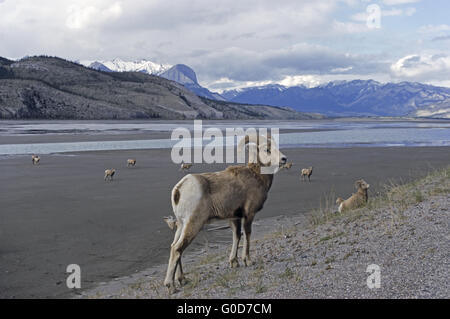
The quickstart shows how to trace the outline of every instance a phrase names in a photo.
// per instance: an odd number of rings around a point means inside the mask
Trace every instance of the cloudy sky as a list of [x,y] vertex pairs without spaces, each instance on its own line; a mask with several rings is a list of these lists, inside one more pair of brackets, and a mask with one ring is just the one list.
[[171,1],[165,0],[0,0],[0,56],[12,58],[42,54],[58,56],[72,60],[106,60],[117,58],[127,60],[148,59],[155,62],[172,64],[183,63],[193,67],[202,85],[214,90],[270,83],[313,86],[332,80],[372,78],[383,82],[394,81],[416,81],[450,87],[450,0],[318,0],[314,1],[294,0],[275,1],[271,0],[220,1],[208,0]]

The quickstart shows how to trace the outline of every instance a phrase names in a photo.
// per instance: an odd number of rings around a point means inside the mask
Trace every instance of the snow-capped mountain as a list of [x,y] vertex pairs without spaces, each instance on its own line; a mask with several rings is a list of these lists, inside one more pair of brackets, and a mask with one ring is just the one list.
[[182,64],[177,64],[165,72],[160,74],[160,76],[173,81],[177,82],[181,84],[189,90],[200,96],[215,100],[226,101],[223,97],[217,93],[209,91],[209,90],[199,85],[195,71],[191,68],[186,65]]
[[215,100],[219,100],[223,101],[226,100],[217,93],[209,91],[209,90],[199,85],[195,71],[189,67],[183,64],[178,64],[174,66],[167,64],[158,64],[148,60],[143,60],[131,62],[124,61],[120,59],[115,59],[110,61],[79,61],[77,62],[83,65],[98,70],[106,72],[140,72],[160,76],[179,83],[186,87],[189,90],[200,96]]
[[232,100],[236,98],[244,96],[247,92],[258,91],[264,95],[268,95],[270,96],[274,94],[278,94],[289,88],[279,84],[267,84],[269,85],[251,87],[247,87],[229,90],[224,91],[221,95],[222,96],[226,99],[231,101]]
[[164,72],[172,66],[168,64],[162,64],[143,59],[138,61],[126,61],[117,58],[110,61],[79,61],[80,64],[96,69],[103,71],[124,72],[141,72],[154,75],[158,75]]
[[221,95],[229,101],[241,103],[256,104],[263,104],[275,106],[288,106],[300,111],[321,113],[332,116],[404,116],[450,118],[450,88],[438,87],[414,82],[389,83],[385,84],[371,80],[354,80],[352,81],[337,81],[310,88],[302,86],[292,87],[274,86],[254,87],[237,90],[225,91]]

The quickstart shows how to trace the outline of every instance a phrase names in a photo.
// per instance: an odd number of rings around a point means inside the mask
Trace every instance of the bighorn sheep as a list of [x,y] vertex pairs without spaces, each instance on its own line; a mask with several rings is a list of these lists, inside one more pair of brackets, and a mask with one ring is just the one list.
[[286,169],[288,170],[292,167],[293,163],[291,162],[285,164],[280,168],[282,169]]
[[181,255],[205,224],[214,219],[228,219],[233,233],[233,242],[229,262],[231,267],[238,267],[237,251],[241,235],[241,226],[243,225],[245,236],[242,258],[246,266],[252,265],[249,254],[250,244],[251,226],[256,213],[262,209],[273,180],[273,173],[265,174],[261,170],[274,165],[278,168],[286,162],[286,158],[277,148],[271,137],[259,136],[257,143],[250,143],[248,135],[240,141],[238,151],[248,144],[254,146],[252,158],[247,165],[241,165],[231,166],[222,171],[209,173],[188,174],[177,183],[171,192],[171,202],[176,219],[166,218],[169,227],[177,228],[171,248],[167,272],[164,284],[169,288],[169,292],[173,292],[175,288],[175,280],[182,284],[184,278],[181,261]]
[[184,171],[184,172],[190,169],[193,165],[194,164],[188,163],[190,164],[182,163],[180,167],[180,171]]
[[339,212],[340,213],[346,210],[349,210],[357,208],[363,206],[367,203],[368,199],[368,190],[370,186],[370,185],[366,183],[363,179],[361,179],[355,182],[355,186],[357,189],[357,193],[353,194],[352,195],[351,197],[345,200],[339,197],[336,201],[336,202],[339,206],[338,210]]
[[40,161],[40,157],[37,155],[32,155],[32,161],[33,165],[35,165],[39,163]]
[[105,174],[104,178],[105,182],[109,177],[110,182],[111,181],[113,180],[113,177],[115,173],[115,169],[107,169],[106,171],[105,169]]
[[136,159],[128,159],[127,162],[127,167],[134,166],[136,165]]
[[313,172],[313,167],[311,166],[312,167],[302,169],[301,172],[301,177],[303,181],[306,181],[306,177],[308,177],[308,181],[310,181],[310,178]]

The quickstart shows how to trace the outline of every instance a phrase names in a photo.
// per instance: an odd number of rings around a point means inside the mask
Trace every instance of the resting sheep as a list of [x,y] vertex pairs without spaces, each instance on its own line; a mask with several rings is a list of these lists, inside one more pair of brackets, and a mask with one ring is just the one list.
[[[223,171],[197,174],[188,174],[177,183],[173,189],[171,195],[172,206],[176,219],[165,218],[170,228],[176,226],[176,231],[171,248],[166,278],[164,283],[169,289],[169,293],[174,291],[175,280],[182,284],[184,277],[182,269],[181,258],[183,252],[192,241],[205,224],[214,219],[228,219],[233,233],[233,242],[229,262],[231,267],[238,267],[237,251],[241,235],[241,229],[243,225],[245,236],[242,256],[245,266],[251,265],[251,260],[249,255],[250,245],[251,226],[256,213],[262,209],[273,180],[273,172],[269,174],[262,174],[261,169],[275,164],[277,168],[286,163],[286,157],[278,150],[270,137],[259,136],[256,146],[257,151],[262,150],[246,165],[231,166]],[[239,150],[249,143],[249,138],[247,137],[241,140]]]
[[115,169],[107,169],[106,171],[105,169],[105,173],[104,180],[106,181],[108,178],[111,182],[113,179],[113,177],[115,173]]
[[40,157],[37,155],[32,155],[32,161],[33,165],[37,165],[40,161]]
[[136,165],[136,159],[128,159],[127,162],[127,167],[134,166]]
[[305,168],[301,170],[301,177],[303,181],[306,181],[306,177],[308,177],[308,181],[310,181],[310,178],[313,172],[313,167],[308,167],[310,168]]
[[345,200],[339,197],[336,201],[336,202],[339,206],[338,210],[340,214],[344,211],[349,210],[364,206],[367,203],[368,199],[368,190],[370,186],[370,185],[366,183],[363,179],[361,179],[355,182],[355,186],[357,189],[357,193],[353,194],[352,195],[351,197]]
[[188,163],[190,164],[182,163],[180,167],[180,171],[184,171],[184,172],[190,169],[193,165],[194,164]]

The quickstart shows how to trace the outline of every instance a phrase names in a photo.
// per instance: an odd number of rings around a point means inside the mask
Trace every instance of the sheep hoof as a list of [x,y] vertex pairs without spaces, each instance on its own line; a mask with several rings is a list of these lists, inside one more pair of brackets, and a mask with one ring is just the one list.
[[244,263],[246,267],[252,266],[253,265],[253,261],[249,258],[251,257],[245,257],[244,259]]
[[167,284],[168,294],[171,295],[172,295],[176,293],[177,291],[174,285],[172,284],[168,285]]
[[233,268],[238,268],[240,266],[238,261],[235,257],[235,259],[230,260],[230,267]]
[[187,281],[184,275],[181,276],[175,279],[179,282],[180,286],[184,286],[187,282]]

